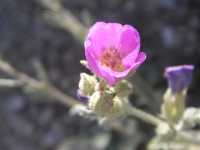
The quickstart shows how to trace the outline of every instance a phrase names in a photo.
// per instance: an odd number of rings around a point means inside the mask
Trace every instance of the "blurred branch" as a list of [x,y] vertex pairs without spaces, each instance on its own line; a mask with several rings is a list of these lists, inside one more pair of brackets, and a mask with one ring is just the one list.
[[0,79],[0,87],[16,87],[21,86],[21,82],[17,81],[19,80],[7,79]]
[[33,65],[37,73],[39,80],[41,80],[47,83],[48,84],[49,84],[48,75],[46,71],[42,65],[39,60],[35,59],[33,62]]
[[148,146],[148,150],[199,150],[200,148],[200,146],[198,144],[190,143],[186,143],[180,142],[180,143],[175,141],[168,143],[159,141],[159,143],[152,143],[152,144]]
[[86,35],[87,29],[76,17],[74,17],[72,13],[64,8],[62,6],[59,0],[38,0],[39,4],[40,4],[47,9],[47,10],[44,17],[56,25],[66,30],[72,34],[76,40],[77,40],[81,42],[84,40],[84,36]]
[[151,140],[151,141],[148,145],[148,149],[151,150],[185,150],[199,150],[200,148],[200,140],[199,131],[178,131],[177,134],[172,137],[171,135],[169,138],[163,138],[159,136],[157,136]]
[[18,85],[20,85],[24,87],[28,87],[35,91],[39,91],[45,93],[47,97],[58,100],[58,101],[68,105],[71,106],[80,103],[80,102],[73,98],[63,93],[55,87],[48,83],[44,81],[40,81],[33,78],[17,70],[12,66],[8,63],[0,59],[0,70],[4,72],[10,76],[11,76],[16,79],[15,80],[7,79],[1,79],[0,81],[0,85],[5,86],[11,87],[15,87]]
[[126,112],[127,110],[127,114],[138,118],[145,122],[155,126],[158,126],[163,123],[167,124],[167,122],[160,119],[161,118],[156,117],[153,115],[151,115],[151,114],[137,108],[133,106],[128,105],[126,109],[127,109]]

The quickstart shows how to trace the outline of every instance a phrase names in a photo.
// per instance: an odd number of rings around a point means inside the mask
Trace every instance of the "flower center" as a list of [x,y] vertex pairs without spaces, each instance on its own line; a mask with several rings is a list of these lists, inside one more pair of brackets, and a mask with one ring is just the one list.
[[100,58],[100,61],[103,66],[110,68],[115,71],[120,72],[124,71],[125,69],[125,67],[122,62],[122,58],[120,54],[117,50],[117,49],[112,47],[108,49],[106,49],[104,50]]

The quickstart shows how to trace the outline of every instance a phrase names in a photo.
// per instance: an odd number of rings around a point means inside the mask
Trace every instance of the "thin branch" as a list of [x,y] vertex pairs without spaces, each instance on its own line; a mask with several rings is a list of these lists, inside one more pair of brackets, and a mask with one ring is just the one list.
[[49,83],[48,75],[46,71],[43,66],[38,59],[34,59],[33,61],[33,65],[35,69],[39,80],[43,81],[47,83]]
[[19,80],[7,79],[0,79],[0,87],[18,87],[22,85],[21,82],[17,81]]
[[[17,70],[12,66],[8,63],[0,59],[0,70],[13,77],[14,78],[16,79],[12,81],[13,83],[14,81],[21,85],[26,87],[27,86],[36,91],[42,91],[50,98],[56,99],[62,103],[66,104],[70,106],[72,106],[76,104],[80,103],[80,102],[72,97],[69,96],[63,93],[55,87],[51,85],[44,81],[40,81],[33,78]],[[16,84],[11,84],[11,81],[10,80],[8,84],[8,79],[7,81],[8,85],[16,86],[14,85]],[[4,83],[5,85],[5,80]],[[1,83],[1,79],[0,81]]]
[[152,125],[157,126],[162,123],[166,123],[166,122],[162,120],[157,117],[156,118],[153,114],[152,116],[151,114],[137,108],[133,106],[129,105],[127,107],[127,114],[135,117],[143,121]]
[[38,0],[38,3],[47,9],[47,10],[44,16],[47,19],[51,22],[60,27],[71,33],[74,37],[76,39],[81,42],[83,41],[88,29],[69,11],[63,8],[59,0]]

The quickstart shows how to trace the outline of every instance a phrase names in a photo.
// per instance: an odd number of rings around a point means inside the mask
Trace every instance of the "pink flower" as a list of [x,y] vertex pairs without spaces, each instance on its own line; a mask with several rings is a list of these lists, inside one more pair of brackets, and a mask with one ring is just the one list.
[[146,58],[146,54],[144,52],[140,52],[140,39],[139,34],[135,28],[129,25],[122,25],[118,23],[111,23],[97,22],[91,27],[87,36],[84,44],[85,48],[85,54],[88,64],[89,69],[95,74],[99,77],[103,78],[107,81],[109,85],[114,85],[120,80],[124,78],[131,72],[135,72],[138,67],[143,63]]

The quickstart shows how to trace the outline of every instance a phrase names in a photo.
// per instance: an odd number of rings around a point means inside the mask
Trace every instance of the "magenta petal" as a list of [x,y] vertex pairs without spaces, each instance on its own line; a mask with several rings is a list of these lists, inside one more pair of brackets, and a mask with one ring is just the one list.
[[140,52],[134,64],[133,62],[132,65],[124,71],[122,72],[116,72],[112,70],[109,68],[105,68],[101,67],[101,72],[104,76],[104,78],[109,84],[110,85],[115,85],[117,82],[118,81],[121,79],[126,77],[129,73],[134,72],[135,72],[140,65],[146,60],[146,54],[144,52]]
[[135,66],[129,67],[132,69],[130,70],[136,71],[137,68],[142,64],[143,64],[147,57],[146,53],[142,52],[141,51],[138,55],[138,56],[135,62]]
[[135,60],[138,54],[140,47],[140,39],[138,31],[134,28],[128,25],[124,25],[123,28],[120,39],[120,52],[124,58],[126,56],[130,53],[133,52],[135,53],[134,58],[131,59]]
[[116,84],[118,80],[115,76],[113,76],[112,72],[109,68],[105,68],[101,67],[100,71],[101,69],[101,77],[102,77],[106,80],[108,84],[112,86]]
[[92,54],[90,50],[91,46],[90,48],[88,44],[88,48],[87,46],[85,50],[85,55],[88,65],[89,69],[95,74],[98,76],[101,76],[101,73],[100,72],[95,58]]
[[123,64],[128,68],[129,68],[134,64],[132,63],[136,61],[136,58],[137,60],[139,56],[138,55],[139,51],[137,52],[138,51],[133,51],[125,57],[123,59]]
[[121,25],[117,23],[112,23],[96,22],[90,29],[87,37],[85,42],[91,41],[90,42],[94,44],[92,44],[94,48],[93,50],[92,48],[93,54],[94,52],[96,56],[100,56],[100,55],[105,48],[114,47],[116,47],[119,42],[121,30],[122,30],[122,25]]
[[90,50],[91,46],[90,48],[89,45],[85,51],[86,61],[87,59],[89,69],[95,74],[99,77],[101,77],[105,79],[108,83],[109,85],[113,85],[117,82],[116,78],[112,76],[113,75],[108,73],[110,72],[105,71],[100,64],[99,65],[96,58],[95,60],[95,58],[92,54]]
[[140,65],[146,60],[146,54],[144,52],[140,52],[134,63],[132,62],[130,67],[125,70],[126,71],[120,72],[112,72],[113,75],[117,78],[123,78],[129,74],[131,72],[135,72]]

